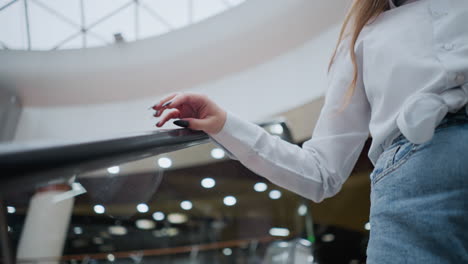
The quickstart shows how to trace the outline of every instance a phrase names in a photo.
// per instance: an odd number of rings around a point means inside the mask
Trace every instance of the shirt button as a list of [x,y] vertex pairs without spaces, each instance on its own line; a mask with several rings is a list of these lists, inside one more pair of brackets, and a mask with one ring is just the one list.
[[465,82],[465,76],[463,74],[459,74],[457,75],[456,75],[455,79],[456,83],[461,85],[462,84]]
[[448,43],[447,43],[443,46],[445,50],[449,51],[453,49],[454,48],[454,44]]

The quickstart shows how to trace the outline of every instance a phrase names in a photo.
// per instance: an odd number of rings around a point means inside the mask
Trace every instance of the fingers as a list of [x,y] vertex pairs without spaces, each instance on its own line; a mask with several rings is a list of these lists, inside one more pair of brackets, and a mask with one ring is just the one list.
[[154,116],[157,117],[161,116],[165,109],[169,109],[181,107],[180,106],[185,103],[189,100],[189,95],[187,94],[180,93],[176,93],[169,96],[162,100],[156,105],[152,108],[157,111],[156,112]]
[[175,118],[180,118],[180,111],[177,109],[175,109],[171,111],[166,113],[164,116],[162,116],[158,123],[156,125],[157,127],[161,127],[169,120]]
[[155,110],[159,110],[162,106],[164,104],[168,102],[179,94],[181,93],[173,93],[165,97],[161,100],[155,105],[151,107],[151,108]]

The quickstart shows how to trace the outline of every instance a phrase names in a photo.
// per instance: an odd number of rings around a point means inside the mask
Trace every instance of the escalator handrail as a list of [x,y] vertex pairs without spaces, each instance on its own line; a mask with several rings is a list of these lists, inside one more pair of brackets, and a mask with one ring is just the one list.
[[173,151],[208,142],[209,138],[205,132],[188,129],[172,129],[168,130],[160,130],[133,135],[101,140],[79,143],[46,146],[40,145],[30,145],[25,148],[17,148],[8,144],[0,145],[0,194],[21,189],[29,188],[54,180],[62,180],[89,171],[149,157],[164,153]]

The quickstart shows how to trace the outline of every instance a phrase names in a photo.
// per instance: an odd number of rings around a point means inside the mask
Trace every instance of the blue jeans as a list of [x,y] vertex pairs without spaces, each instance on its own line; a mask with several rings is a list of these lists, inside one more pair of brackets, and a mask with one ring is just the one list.
[[367,252],[368,258],[366,262],[372,264],[379,263],[422,263],[426,264],[439,263],[468,263],[468,117],[464,110],[454,114],[450,114],[445,117],[436,129],[432,140],[422,144],[413,144],[400,135],[392,143],[380,156],[371,175],[371,186],[370,237]]

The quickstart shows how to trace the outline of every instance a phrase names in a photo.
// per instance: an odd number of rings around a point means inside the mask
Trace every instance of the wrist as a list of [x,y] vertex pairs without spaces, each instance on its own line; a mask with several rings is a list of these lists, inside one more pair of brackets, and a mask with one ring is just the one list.
[[216,129],[213,134],[217,134],[223,129],[227,119],[227,112],[225,110],[221,109],[220,111],[220,115],[219,120],[217,123],[219,124],[217,128]]

